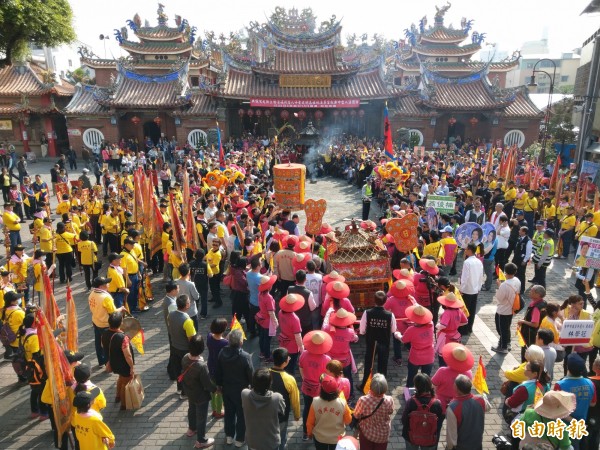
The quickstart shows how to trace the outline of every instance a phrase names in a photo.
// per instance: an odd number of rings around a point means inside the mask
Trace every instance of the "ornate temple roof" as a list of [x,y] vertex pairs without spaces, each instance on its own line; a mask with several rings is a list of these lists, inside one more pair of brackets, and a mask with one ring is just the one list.
[[469,44],[462,46],[450,44],[425,45],[420,43],[410,48],[412,52],[420,55],[429,56],[463,56],[472,55],[481,49],[480,45],[476,43]]
[[163,41],[157,42],[142,42],[140,43],[131,41],[123,40],[120,44],[122,48],[132,53],[139,54],[181,54],[187,52],[191,52],[194,46],[189,41],[183,42],[172,42],[168,41],[164,42]]
[[435,25],[434,27],[430,28],[423,33],[419,34],[419,41],[431,42],[450,43],[459,43],[463,41],[467,36],[464,29],[451,29],[446,27],[442,25]]
[[[425,63],[426,67],[431,70],[441,72],[465,72],[467,68],[471,72],[477,72],[482,70],[487,66],[490,73],[499,72],[507,72],[518,66],[518,58],[505,61],[487,63],[480,61],[467,61],[429,62]],[[422,64],[403,61],[397,61],[396,67],[405,71],[412,71],[419,72]]]
[[258,97],[273,98],[303,98],[308,99],[337,98],[385,99],[400,94],[395,90],[389,90],[382,79],[379,70],[373,70],[369,72],[361,72],[349,78],[347,82],[342,83],[326,88],[317,87],[305,88],[282,88],[276,83],[270,83],[259,80],[253,73],[229,68],[221,95],[227,98],[233,98],[246,99]]
[[253,70],[257,72],[270,73],[282,73],[287,74],[291,73],[304,74],[338,74],[357,72],[359,67],[351,67],[341,62],[338,63],[334,48],[330,48],[319,51],[289,51],[278,49],[275,52],[275,60],[253,66]]
[[173,115],[183,117],[189,116],[200,117],[198,116],[207,117],[217,117],[217,104],[215,98],[198,91],[193,94],[191,98],[191,105],[183,106],[173,112]]
[[108,94],[105,89],[96,86],[77,84],[75,88],[75,92],[72,99],[63,111],[65,115],[69,116],[74,115],[97,116],[110,116],[110,108],[102,105],[98,103],[97,98],[105,98]]
[[26,64],[12,65],[0,69],[0,96],[9,96],[20,97],[24,95],[31,96],[36,96],[46,94],[53,94],[59,96],[72,96],[74,89],[69,83],[63,81],[62,85],[50,80],[44,81],[43,77],[51,74],[37,66]]
[[527,94],[527,88],[523,86],[516,89],[516,96],[513,102],[511,103],[504,109],[503,114],[505,117],[518,118],[529,118],[537,116],[542,117],[544,113],[538,109]]

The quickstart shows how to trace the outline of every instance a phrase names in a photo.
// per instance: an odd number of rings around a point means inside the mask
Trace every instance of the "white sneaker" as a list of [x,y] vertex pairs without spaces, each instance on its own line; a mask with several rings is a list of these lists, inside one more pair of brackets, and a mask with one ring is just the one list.
[[226,444],[229,445],[233,444],[234,439],[232,438],[234,437],[231,437],[227,436],[226,439]]
[[241,442],[236,440],[234,443],[235,447],[240,448],[244,446],[245,444],[245,442]]

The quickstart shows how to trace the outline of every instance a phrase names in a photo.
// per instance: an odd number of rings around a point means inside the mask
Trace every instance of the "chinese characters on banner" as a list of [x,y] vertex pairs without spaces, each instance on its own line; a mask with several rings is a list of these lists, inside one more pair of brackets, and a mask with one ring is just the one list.
[[588,344],[592,335],[594,328],[594,320],[565,320],[559,336],[559,343],[562,345],[569,345]]
[[516,420],[511,423],[510,427],[514,438],[523,439],[526,437],[526,431],[532,438],[539,438],[552,437],[558,439],[559,441],[563,439],[566,431],[570,439],[580,439],[584,436],[589,436],[584,419],[577,420],[573,418],[568,425],[561,420],[557,419],[546,423],[535,421],[528,428],[523,420]]
[[289,98],[251,98],[250,103],[250,107],[298,108],[358,108],[360,105],[360,99],[336,99],[332,98],[314,99],[309,99],[301,98],[297,99]]
[[583,267],[595,269],[600,269],[600,239],[593,238],[585,236],[580,239],[574,262],[574,267]]
[[453,213],[455,206],[455,197],[451,196],[438,196],[428,195],[427,199],[426,208],[432,207],[439,213]]

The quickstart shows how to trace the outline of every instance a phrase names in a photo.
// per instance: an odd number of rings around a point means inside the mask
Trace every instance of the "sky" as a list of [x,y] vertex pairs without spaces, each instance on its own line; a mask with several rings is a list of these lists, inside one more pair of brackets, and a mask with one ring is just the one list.
[[[388,39],[402,39],[404,30],[427,14],[428,25],[432,25],[436,5],[442,6],[444,0],[417,0],[409,2],[405,0],[370,2],[341,0],[311,1],[276,0],[222,0],[210,2],[202,2],[195,0],[162,0],[169,19],[169,25],[174,26],[174,15],[179,15],[198,28],[200,37],[205,30],[213,30],[217,35],[242,29],[251,21],[264,22],[277,6],[302,8],[311,7],[317,18],[317,24],[328,19],[333,15],[342,20],[342,37],[344,42],[347,35],[355,33],[359,36],[364,33],[384,35]],[[521,47],[524,41],[537,40],[547,34],[551,53],[569,52],[578,47],[600,27],[600,14],[579,16],[590,0],[499,0],[452,0],[452,5],[445,17],[445,24],[460,28],[461,17],[474,20],[473,31],[487,34],[486,43],[496,43],[499,51],[505,51],[510,54]],[[153,27],[156,23],[158,2],[151,0],[107,0],[97,3],[86,0],[70,0],[74,13],[74,24],[79,40],[92,48],[98,56],[104,57],[104,43],[107,57],[127,56],[120,49],[114,38],[114,30],[125,26],[125,21],[138,12],[143,21],[148,19]],[[110,39],[104,42],[99,39],[100,34],[108,35]]]

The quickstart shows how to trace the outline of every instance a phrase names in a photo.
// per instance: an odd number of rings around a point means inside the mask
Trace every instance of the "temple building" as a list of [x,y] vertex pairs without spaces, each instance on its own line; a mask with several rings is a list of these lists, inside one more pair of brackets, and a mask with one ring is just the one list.
[[[115,31],[115,36],[121,47],[129,53],[129,57],[112,60],[98,58],[84,47],[80,49],[82,65],[95,71],[95,85],[77,84],[72,100],[65,110],[71,144],[77,149],[84,145],[91,149],[103,141],[116,142],[123,139],[137,141],[139,149],[143,149],[145,144],[157,143],[161,138],[171,140],[174,136],[179,143],[192,142],[195,146],[207,142],[207,131],[216,127],[217,101],[213,96],[207,95],[202,87],[215,84],[219,70],[217,60],[211,56],[200,55],[195,49],[197,29],[179,16],[175,17],[175,27],[170,26],[162,5],[158,5],[158,25],[153,27],[146,22],[143,27],[140,16],[136,14],[133,20],[126,20],[127,26]],[[136,41],[129,39],[129,30],[136,37]]]
[[527,146],[537,140],[543,115],[530,100],[525,86],[504,90],[506,73],[517,67],[520,54],[516,52],[502,62],[488,62],[472,61],[472,56],[480,50],[486,34],[471,30],[474,21],[463,18],[458,29],[444,25],[444,15],[451,6],[449,1],[444,7],[436,7],[433,26],[427,26],[427,16],[421,19],[418,26],[413,25],[404,31],[405,38],[396,45],[398,52],[388,59],[388,70],[395,71],[394,76],[395,85],[401,87],[406,94],[396,102],[391,120],[393,130],[408,128],[418,139],[418,145],[431,146],[433,142],[449,143],[460,137],[461,141],[478,138],[495,143],[499,140],[505,145]]
[[54,75],[36,63],[16,63],[0,69],[0,141],[7,141],[15,146],[15,150],[19,154],[32,151],[41,155],[41,147],[44,143],[47,155],[52,156],[59,154],[60,150],[68,148],[69,144],[65,119],[61,112],[68,102],[73,94],[73,86],[64,80],[56,80]]
[[101,141],[137,140],[140,146],[175,137],[180,145],[189,142],[195,146],[213,142],[217,123],[225,137],[238,136],[244,132],[299,140],[301,130],[311,123],[321,135],[348,133],[364,136],[382,136],[383,110],[387,101],[394,132],[409,130],[415,144],[431,147],[434,142],[450,142],[457,138],[478,138],[525,146],[537,140],[541,113],[529,100],[526,88],[503,89],[506,73],[517,66],[519,54],[499,63],[473,61],[471,57],[481,49],[486,34],[471,31],[473,21],[462,20],[460,30],[443,24],[448,5],[437,9],[433,26],[427,27],[427,18],[405,30],[405,39],[394,43],[384,40],[382,36],[350,36],[342,43],[340,21],[334,16],[319,23],[310,8],[301,10],[276,8],[263,25],[252,21],[242,33],[216,36],[211,31],[196,39],[197,29],[177,15],[171,27],[161,4],[158,10],[158,25],[153,27],[137,15],[114,34],[120,46],[129,53],[129,57],[110,60],[100,58],[81,48],[82,64],[95,72],[95,85],[77,84],[72,101],[65,109],[70,142],[76,148],[97,146]]

